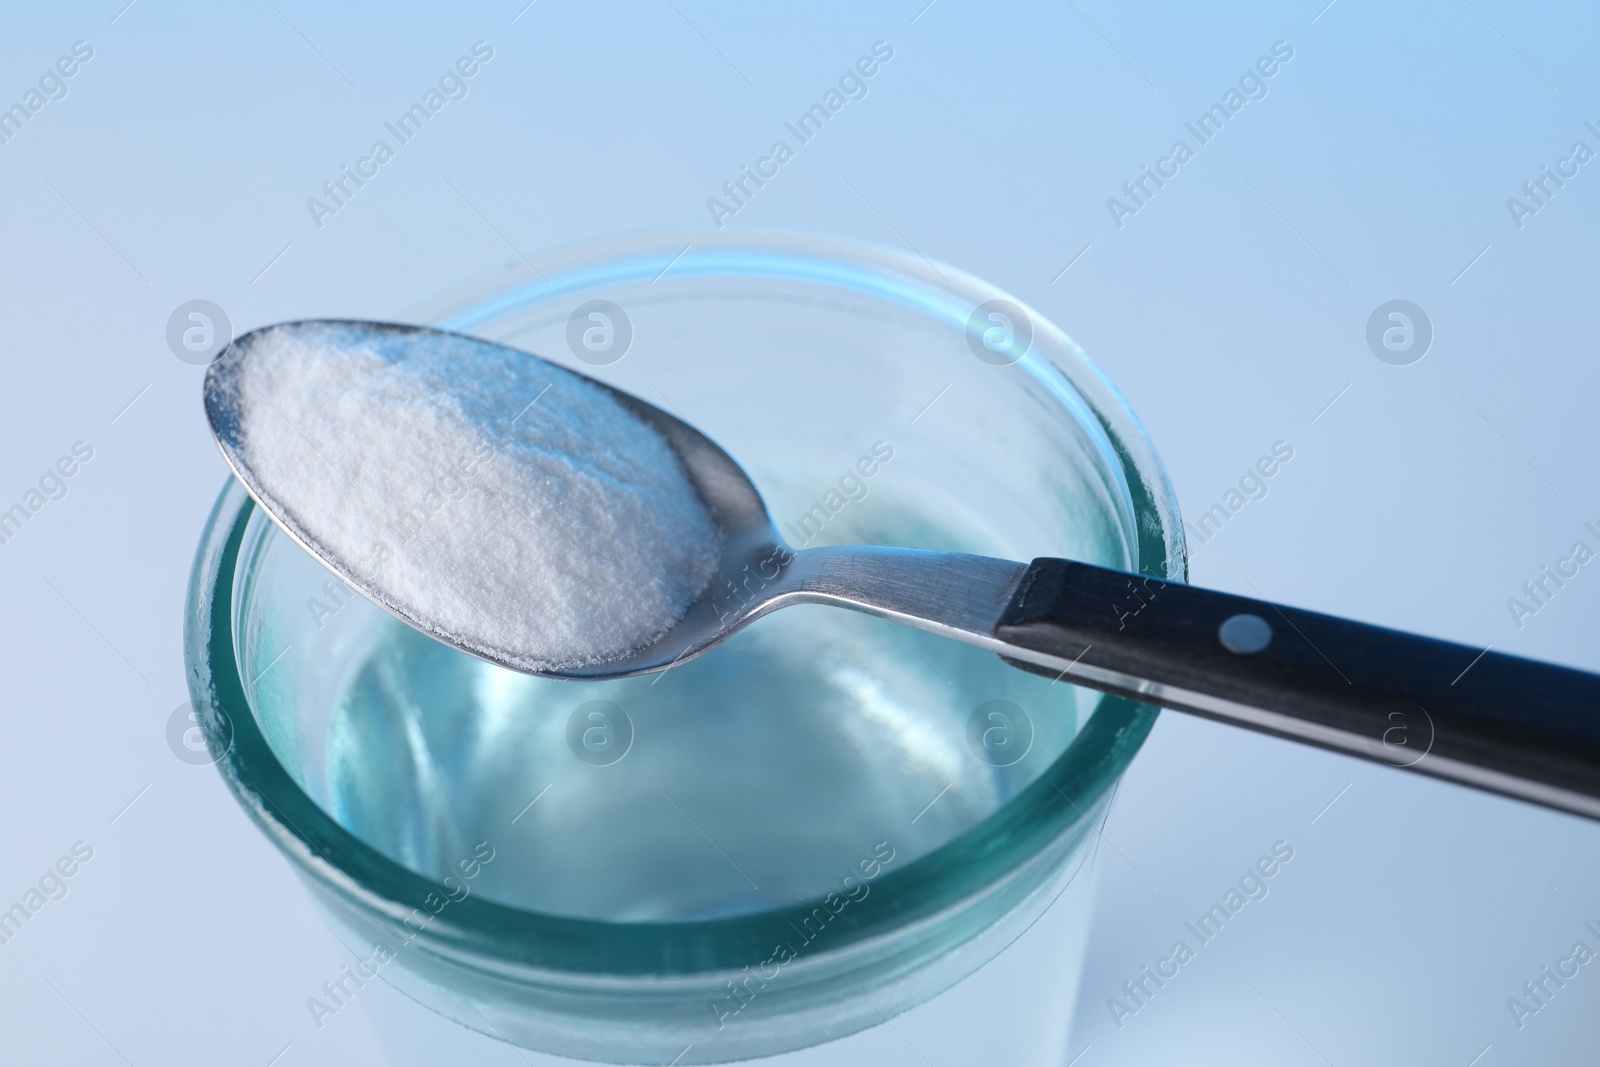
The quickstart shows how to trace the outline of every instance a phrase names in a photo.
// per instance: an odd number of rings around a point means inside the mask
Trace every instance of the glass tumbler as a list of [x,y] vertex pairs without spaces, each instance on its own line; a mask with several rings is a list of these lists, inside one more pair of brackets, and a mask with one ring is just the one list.
[[[1012,669],[992,654],[862,614],[808,604],[769,615],[705,655],[650,676],[603,682],[562,682],[510,673],[431,641],[356,595],[296,546],[230,480],[204,531],[191,581],[185,639],[191,694],[219,769],[242,807],[303,878],[367,981],[376,977],[464,1025],[542,1053],[615,1063],[701,1064],[779,1055],[837,1040],[816,1062],[845,1063],[857,1034],[913,1009],[1007,1064],[1059,1063],[1089,915],[1086,868],[1116,783],[1154,722],[1154,709]],[[747,468],[791,547],[857,543],[955,550],[1023,560],[1050,554],[1180,580],[1185,571],[1175,500],[1147,438],[1111,386],[1058,328],[1014,298],[958,270],[885,250],[806,236],[694,236],[632,239],[550,255],[534,278],[499,271],[424,311],[427,321],[531,351],[640,396],[696,424]],[[1060,993],[1053,1015],[1000,1027],[963,979],[981,968],[997,982]],[[1050,915],[1061,942],[1007,970],[998,956],[1060,898]],[[424,536],[473,485],[395,503]],[[519,418],[541,417],[533,395]]]

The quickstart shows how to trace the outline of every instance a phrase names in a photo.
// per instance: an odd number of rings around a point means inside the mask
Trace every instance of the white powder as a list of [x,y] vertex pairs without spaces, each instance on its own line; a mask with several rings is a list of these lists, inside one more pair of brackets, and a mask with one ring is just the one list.
[[316,548],[360,578],[369,592],[437,635],[528,670],[544,670],[615,660],[647,644],[671,627],[710,581],[719,553],[719,532],[675,454],[660,435],[597,385],[536,358],[464,338],[327,324],[276,328],[261,335],[240,368],[238,448],[264,499]]

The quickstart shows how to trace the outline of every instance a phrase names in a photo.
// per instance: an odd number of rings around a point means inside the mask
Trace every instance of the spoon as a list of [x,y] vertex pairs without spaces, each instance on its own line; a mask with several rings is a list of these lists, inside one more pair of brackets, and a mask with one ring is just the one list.
[[[351,587],[410,624],[468,653],[526,673],[573,679],[605,679],[663,671],[705,652],[766,613],[794,604],[819,603],[858,610],[994,651],[1019,668],[1147,703],[1194,714],[1594,818],[1600,818],[1600,676],[1261,601],[1063,559],[1042,558],[1026,563],[955,553],[857,545],[791,550],[779,535],[755,486],[736,462],[693,426],[643,400],[587,378],[666,440],[720,533],[720,557],[710,581],[671,628],[617,659],[528,669],[526,656],[453,636],[424,610],[402,608],[360,567],[320,548],[331,514],[318,513],[316,502],[264,492],[251,450],[241,436],[241,374],[258,355],[265,329],[239,336],[206,373],[205,405],[212,430],[232,471],[275,523]],[[374,323],[306,321],[266,329],[280,331],[342,329],[392,342],[452,336],[423,328]],[[593,552],[606,553],[610,542],[596,538]]]

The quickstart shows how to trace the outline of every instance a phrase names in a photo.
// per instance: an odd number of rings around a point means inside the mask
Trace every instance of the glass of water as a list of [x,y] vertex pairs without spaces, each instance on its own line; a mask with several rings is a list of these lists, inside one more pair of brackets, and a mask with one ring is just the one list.
[[[608,1062],[697,1064],[763,1057],[848,1038],[911,1009],[933,1014],[996,1063],[1059,1063],[1090,909],[1085,869],[1116,782],[1155,720],[1153,709],[1013,669],[989,653],[876,618],[812,604],[771,614],[704,656],[654,675],[608,682],[551,681],[504,671],[430,640],[351,592],[274,527],[230,481],[204,531],[191,586],[186,648],[192,694],[219,768],[241,804],[301,874],[368,981],[378,976],[461,1024],[544,1053]],[[791,547],[856,543],[965,551],[1022,560],[1050,554],[1176,579],[1185,571],[1175,500],[1148,441],[1116,393],[1061,330],[1013,298],[955,269],[879,249],[801,236],[629,239],[546,257],[538,277],[500,272],[438,302],[430,321],[538,353],[665,407],[704,430],[749,470]],[[1055,1013],[1003,1028],[956,985],[1000,954],[1057,900],[1058,945],[1008,980],[1060,998]],[[817,1052],[837,1064],[847,1048]]]

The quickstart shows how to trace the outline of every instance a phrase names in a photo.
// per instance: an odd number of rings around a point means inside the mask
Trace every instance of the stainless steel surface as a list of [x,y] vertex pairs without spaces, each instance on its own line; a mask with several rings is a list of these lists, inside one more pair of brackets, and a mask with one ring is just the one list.
[[571,668],[562,672],[566,677],[599,678],[618,677],[663,669],[699,655],[767,612],[795,604],[820,603],[857,610],[1008,654],[1024,654],[992,636],[996,625],[1026,569],[1025,564],[971,555],[879,547],[829,546],[795,553],[780,544],[753,537],[758,551],[725,553],[719,577],[679,624],[656,643],[624,660]]

